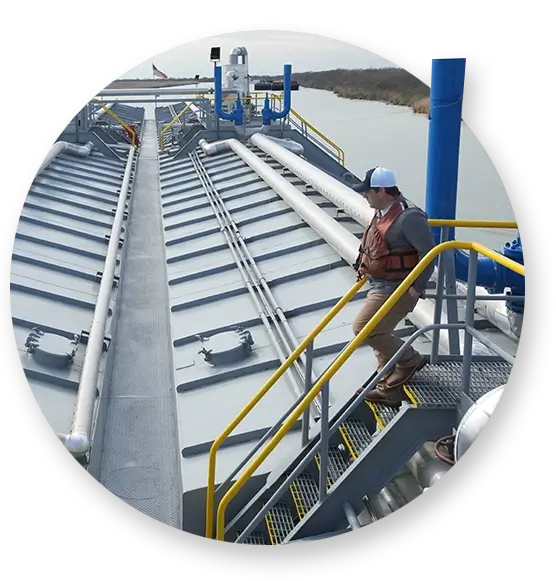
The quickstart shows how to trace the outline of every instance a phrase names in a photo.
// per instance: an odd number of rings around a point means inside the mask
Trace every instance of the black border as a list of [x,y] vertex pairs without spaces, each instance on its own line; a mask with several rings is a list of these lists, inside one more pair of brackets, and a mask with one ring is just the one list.
[[[550,298],[530,297],[549,286],[550,270],[537,264],[545,250],[546,218],[554,203],[552,117],[554,25],[519,26],[421,25],[315,25],[305,30],[348,41],[358,40],[364,46],[399,64],[429,83],[430,59],[435,56],[466,56],[467,73],[463,116],[484,145],[503,178],[518,217],[527,261],[527,321],[510,385],[482,436],[462,462],[428,493],[397,514],[359,532],[322,543],[310,543],[288,549],[289,558],[277,560],[272,548],[254,549],[208,541],[174,531],[139,514],[104,490],[65,455],[39,412],[16,362],[17,381],[4,374],[5,393],[16,401],[5,406],[3,523],[5,532],[3,566],[11,578],[101,579],[106,578],[138,579],[229,578],[272,575],[327,579],[340,576],[367,579],[554,579],[553,487],[553,419],[552,349],[546,340],[546,328],[534,335],[535,319],[545,324],[551,317]],[[4,171],[3,203],[13,205],[11,240],[21,205],[38,164],[65,124],[87,99],[127,69],[159,52],[193,39],[234,30],[236,26],[182,25],[134,26],[130,37],[123,25],[27,26],[12,34],[28,40],[29,52],[7,52],[8,70],[29,74],[29,84],[18,76],[4,83],[4,92],[17,116],[3,112],[4,138],[23,130],[21,111],[31,111],[48,95],[63,95],[61,101],[45,100],[50,117],[27,117],[27,125],[37,135],[32,148],[24,144],[21,134],[5,149],[3,162],[14,169],[8,177]],[[105,59],[87,52],[88,39],[107,40],[112,46]],[[136,39],[133,50],[114,50],[115,40]],[[283,21],[258,17],[261,30]],[[4,359],[5,364],[19,360],[13,350]],[[257,556],[266,557],[268,561],[256,563]],[[82,63],[91,66],[84,73]]]

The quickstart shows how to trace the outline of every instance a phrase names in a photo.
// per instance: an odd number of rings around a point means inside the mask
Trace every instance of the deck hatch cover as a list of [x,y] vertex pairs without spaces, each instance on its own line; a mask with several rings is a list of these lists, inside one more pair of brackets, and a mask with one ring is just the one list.
[[36,362],[42,365],[52,368],[65,368],[70,367],[73,362],[78,346],[79,338],[76,334],[73,339],[69,339],[63,336],[51,333],[46,333],[37,327],[32,330],[27,339],[25,345],[29,354],[31,354]]
[[199,337],[202,343],[199,353],[204,355],[204,360],[213,365],[224,365],[234,363],[246,359],[251,354],[252,346],[254,342],[249,331],[239,328],[233,330],[215,334],[209,338]]

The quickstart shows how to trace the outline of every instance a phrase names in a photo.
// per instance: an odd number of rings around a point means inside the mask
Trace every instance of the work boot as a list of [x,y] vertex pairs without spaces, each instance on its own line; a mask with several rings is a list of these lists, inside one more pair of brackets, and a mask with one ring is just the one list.
[[[373,388],[370,392],[369,391],[365,397],[366,400],[368,398],[370,393],[374,393],[372,392],[378,387],[382,385],[383,388],[387,386],[386,385],[385,383],[381,381],[378,385]],[[358,395],[365,389],[361,387],[354,393],[357,395]]]
[[385,383],[380,383],[365,396],[365,400],[370,403],[386,405],[392,407],[399,407],[405,399],[405,396],[402,387],[390,387]]
[[[390,376],[393,371],[395,371],[395,366],[394,368],[390,370],[391,371],[387,373],[382,375],[380,381],[378,385],[385,384],[385,380]],[[383,366],[377,368],[375,372],[377,376],[381,373]],[[357,389],[355,393],[357,395],[359,395],[364,389],[362,386],[361,388]]]
[[419,358],[411,363],[402,365],[397,365],[393,373],[388,376],[386,383],[388,388],[395,388],[403,386],[403,384],[408,382],[414,374],[422,369],[426,365],[427,361],[425,357],[418,355]]
[[378,376],[382,373],[381,378],[380,381],[381,383],[385,381],[395,370],[395,367],[390,370],[390,371],[386,373],[383,373],[382,374],[383,366],[382,366],[378,368],[377,367],[376,374]]

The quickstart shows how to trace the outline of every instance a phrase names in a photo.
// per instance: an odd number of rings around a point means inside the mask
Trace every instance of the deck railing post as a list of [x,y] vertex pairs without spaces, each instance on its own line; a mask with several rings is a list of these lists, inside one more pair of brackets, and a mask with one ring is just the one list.
[[[470,254],[468,274],[467,297],[465,315],[465,321],[466,327],[474,327],[474,308],[476,296],[477,264],[478,253],[472,249]],[[473,340],[473,336],[466,330],[464,337],[463,365],[462,366],[462,389],[465,394],[469,396],[471,379],[472,346]]]
[[[435,297],[434,317],[433,324],[438,325],[441,321],[443,299],[445,292],[445,282],[446,268],[445,253],[441,253],[439,256],[437,272],[437,281]],[[430,360],[432,364],[436,364],[438,359],[440,331],[437,327],[433,332],[433,338],[432,342]],[[448,240],[449,233],[449,228],[444,226],[441,230],[440,244]]]
[[[314,343],[312,340],[308,345],[306,351],[305,394],[311,390],[312,384],[312,374],[313,352]],[[309,428],[310,408],[308,408],[303,412],[302,421],[302,447],[306,446],[309,440]]]
[[[445,290],[447,294],[453,295],[457,293],[457,287],[455,273],[455,251],[451,249],[447,251],[445,259]],[[451,299],[446,299],[447,321],[450,324],[459,322],[459,314],[457,300]],[[458,331],[451,327],[448,332],[450,355],[460,355],[460,340]]]
[[319,482],[319,499],[321,503],[326,499],[327,493],[328,468],[329,462],[328,446],[330,434],[329,429],[329,382],[326,382],[323,386],[321,392],[322,399],[321,426],[321,440],[320,444],[321,452],[320,473]]

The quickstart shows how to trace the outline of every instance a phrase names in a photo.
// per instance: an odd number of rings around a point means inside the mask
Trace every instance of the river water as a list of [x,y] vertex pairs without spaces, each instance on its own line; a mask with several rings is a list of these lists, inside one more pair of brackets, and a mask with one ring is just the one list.
[[[411,108],[390,105],[377,102],[342,99],[327,91],[302,88],[292,93],[292,107],[301,115],[344,150],[346,167],[361,179],[367,170],[378,165],[392,169],[396,174],[400,188],[405,196],[421,207],[425,208],[426,172],[429,121],[426,116],[414,114]],[[457,219],[515,220],[511,205],[503,184],[485,150],[469,128],[463,123],[461,132]],[[515,237],[516,230],[484,230],[458,229],[455,236],[461,240],[475,240],[499,250],[505,242]]]

